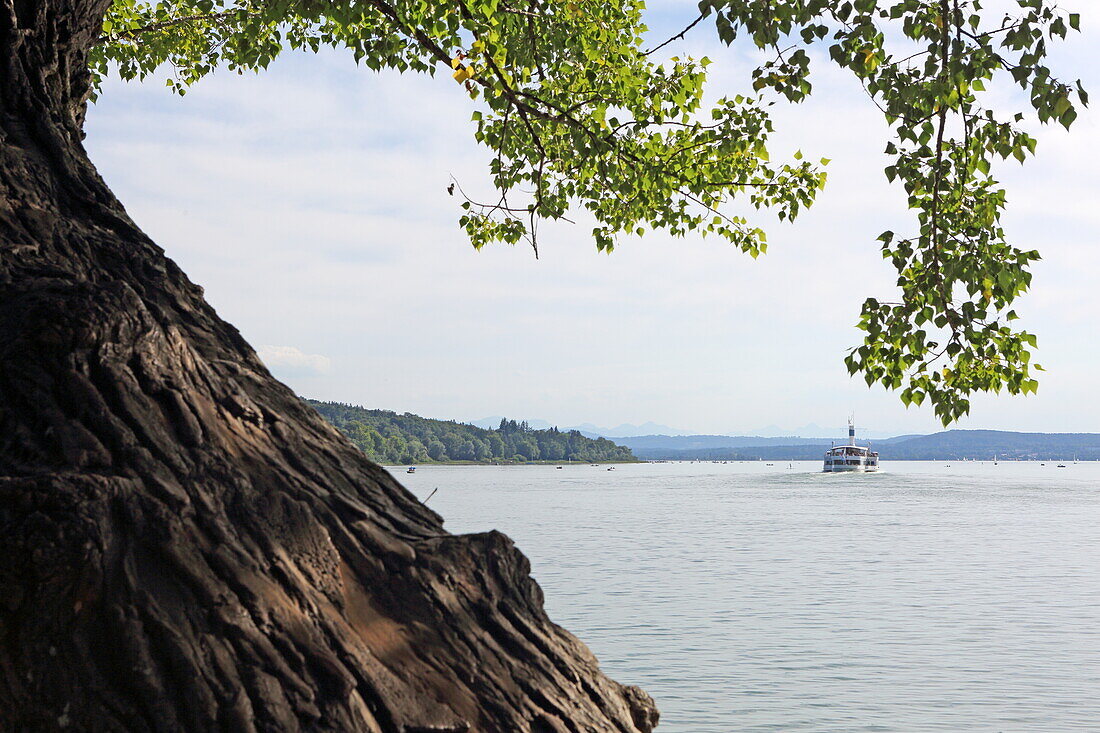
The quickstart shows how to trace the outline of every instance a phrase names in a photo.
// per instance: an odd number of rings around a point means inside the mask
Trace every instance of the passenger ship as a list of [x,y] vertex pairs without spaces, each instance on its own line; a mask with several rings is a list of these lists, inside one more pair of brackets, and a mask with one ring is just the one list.
[[878,453],[871,451],[869,447],[857,446],[855,440],[855,428],[852,420],[848,420],[849,440],[848,445],[836,446],[825,453],[823,472],[873,472],[878,470]]

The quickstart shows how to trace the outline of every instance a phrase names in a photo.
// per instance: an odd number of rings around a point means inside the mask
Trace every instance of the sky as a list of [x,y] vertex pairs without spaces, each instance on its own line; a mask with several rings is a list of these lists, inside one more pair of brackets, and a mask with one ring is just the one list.
[[[941,430],[929,406],[904,408],[895,394],[848,376],[842,357],[862,339],[854,325],[866,296],[890,299],[896,274],[878,253],[878,233],[914,229],[900,186],[889,186],[882,173],[887,130],[880,114],[845,72],[820,63],[810,103],[774,107],[773,161],[800,149],[812,158],[829,157],[829,183],[813,208],[791,225],[756,216],[768,229],[769,252],[755,261],[716,238],[673,238],[657,233],[622,239],[611,256],[597,252],[586,227],[563,224],[540,228],[540,258],[524,245],[472,249],[457,225],[459,201],[445,191],[453,176],[474,199],[489,191],[486,151],[473,140],[472,103],[447,74],[432,78],[357,68],[348,54],[326,51],[316,55],[286,54],[261,75],[216,73],[180,98],[168,92],[162,77],[143,83],[109,82],[88,116],[86,145],[95,164],[140,226],[200,285],[220,315],[240,329],[275,375],[303,396],[463,421],[497,414],[567,425],[658,422],[685,431],[716,434],[793,433],[804,425],[841,426],[852,412],[858,425],[877,435]],[[1024,327],[1040,336],[1036,361],[1046,367],[1037,396],[978,396],[958,428],[1100,433],[1100,340],[1094,337],[1100,312],[1100,117],[1088,109],[1070,131],[1042,127],[1037,159],[997,169],[1009,192],[1006,229],[1013,244],[1042,252],[1031,291],[1017,303]],[[705,21],[668,52],[710,57],[711,98],[749,90],[752,53],[720,45]],[[1084,8],[1084,31],[1056,49],[1054,70],[1100,94],[1100,13]],[[648,20],[655,38],[673,34],[694,17],[694,2],[651,2]]]

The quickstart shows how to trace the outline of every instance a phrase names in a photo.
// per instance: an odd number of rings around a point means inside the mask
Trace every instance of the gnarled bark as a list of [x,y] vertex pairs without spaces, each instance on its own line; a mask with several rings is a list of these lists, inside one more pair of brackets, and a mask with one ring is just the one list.
[[452,537],[439,518],[367,459],[269,374],[234,328],[218,318],[195,285],[133,224],[89,163],[79,140],[88,85],[84,53],[96,35],[108,0],[0,0],[0,730],[20,730],[649,731],[658,717],[648,695],[604,678],[586,647],[547,619],[526,559],[499,533]]

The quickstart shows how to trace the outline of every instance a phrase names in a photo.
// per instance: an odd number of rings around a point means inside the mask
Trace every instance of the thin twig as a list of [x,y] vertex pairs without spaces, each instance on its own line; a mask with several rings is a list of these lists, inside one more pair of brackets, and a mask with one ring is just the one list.
[[652,54],[664,47],[675,41],[684,39],[687,33],[691,30],[706,17],[709,13],[703,12],[679,33],[671,37],[652,49],[642,52],[647,56]]

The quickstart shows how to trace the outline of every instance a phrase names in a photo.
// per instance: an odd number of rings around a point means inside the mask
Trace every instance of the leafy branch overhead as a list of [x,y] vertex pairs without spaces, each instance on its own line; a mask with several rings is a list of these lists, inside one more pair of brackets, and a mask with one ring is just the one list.
[[317,50],[324,46],[348,48],[365,66],[432,73],[444,68],[478,104],[475,137],[496,153],[489,166],[497,195],[483,204],[467,199],[461,222],[476,248],[495,241],[535,243],[538,220],[566,218],[571,207],[587,210],[596,223],[593,234],[600,250],[612,250],[617,236],[659,228],[679,235],[694,230],[719,234],[754,256],[765,249],[764,232],[722,209],[735,195],[744,193],[756,207],[772,207],[789,219],[812,202],[826,176],[809,161],[769,164],[766,144],[771,125],[759,99],[722,100],[706,113],[700,109],[707,60],[675,59],[658,65],[642,49],[641,3],[581,0],[504,3],[497,0],[455,2],[368,0],[362,2],[185,0],[155,3],[118,0],[111,9],[92,66],[102,77],[114,62],[124,78],[142,78],[167,63],[177,72],[168,82],[178,93],[220,66],[239,71],[263,69],[285,48]]
[[[610,252],[619,236],[658,229],[680,236],[692,231],[719,235],[755,257],[767,248],[763,231],[729,209],[738,198],[792,220],[826,182],[822,168],[808,161],[770,162],[766,145],[772,128],[764,95],[778,94],[796,103],[811,93],[810,57],[825,54],[857,76],[891,125],[889,179],[901,181],[918,216],[914,234],[881,236],[883,254],[898,268],[900,301],[866,300],[860,324],[867,336],[846,359],[850,370],[900,392],[905,403],[930,401],[946,424],[967,412],[973,391],[1034,392],[1030,352],[1035,336],[1013,329],[1011,303],[1030,285],[1028,266],[1039,254],[1010,246],[999,223],[1006,196],[990,173],[994,159],[1024,159],[1035,151],[1035,140],[1020,127],[1024,114],[1000,116],[982,103],[987,88],[1003,76],[1024,89],[1035,117],[1069,126],[1087,98],[1083,89],[1058,82],[1045,65],[1048,43],[1077,28],[1079,19],[1044,0],[1018,0],[1015,14],[995,14],[974,0],[705,0],[685,31],[646,52],[641,0],[459,0],[361,0],[353,3],[316,0],[170,0],[156,3],[115,0],[90,63],[99,78],[115,67],[124,79],[143,78],[166,63],[176,71],[168,83],[178,94],[219,66],[240,72],[265,68],[282,50],[344,48],[368,68],[435,73],[442,68],[475,103],[475,137],[494,152],[489,169],[497,193],[488,201],[464,200],[461,222],[474,246],[526,240],[536,247],[539,221],[566,219],[579,208],[593,220],[597,248]],[[708,59],[658,58],[655,54],[710,17],[726,44],[746,35],[771,58],[754,70],[752,95],[721,99],[706,110],[701,103]]]
[[[929,401],[945,425],[970,411],[969,395],[979,391],[1031,393],[1039,386],[1032,373],[1042,368],[1030,362],[1035,336],[1012,325],[1017,316],[1010,306],[1031,285],[1029,266],[1040,254],[1008,244],[1000,222],[1007,196],[991,173],[994,161],[1012,159],[1022,162],[1036,151],[1036,140],[1021,127],[1029,112],[1041,122],[1057,121],[1068,128],[1088,98],[1079,82],[1071,86],[1056,79],[1045,64],[1049,44],[1080,28],[1078,15],[1063,12],[1046,0],[1016,0],[1015,13],[988,12],[980,0],[803,0],[799,2],[743,2],[708,0],[702,9],[715,13],[719,35],[727,43],[744,34],[776,56],[754,72],[756,89],[771,89],[797,103],[811,92],[809,48],[825,46],[833,62],[853,72],[893,129],[885,151],[894,159],[884,172],[890,181],[900,180],[917,215],[916,229],[910,234],[884,233],[880,238],[883,255],[897,268],[900,301],[865,300],[859,325],[866,337],[845,359],[851,373],[900,391],[905,404]],[[1004,81],[1022,88],[1029,108],[999,114],[985,99]]]

